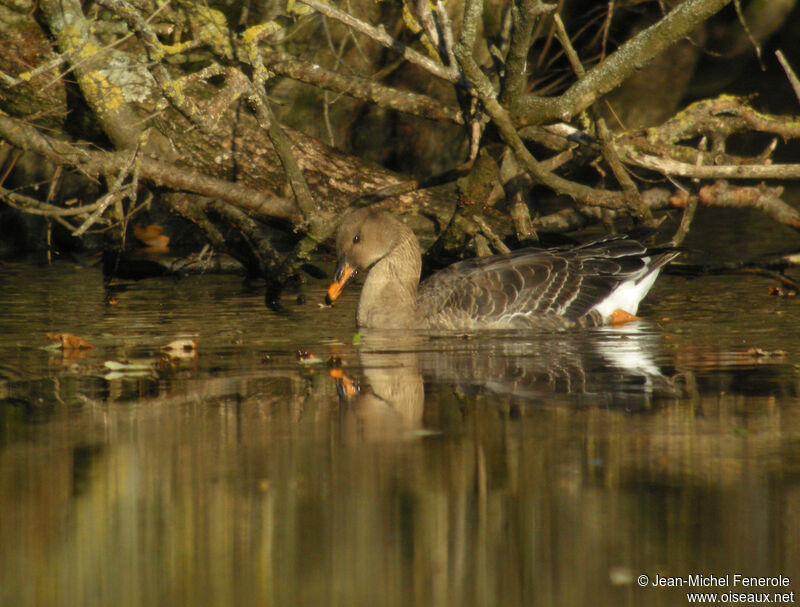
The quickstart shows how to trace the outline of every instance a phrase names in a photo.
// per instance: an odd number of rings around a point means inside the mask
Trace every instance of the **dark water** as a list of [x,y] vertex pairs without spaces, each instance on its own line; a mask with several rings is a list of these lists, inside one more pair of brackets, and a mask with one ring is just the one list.
[[[203,277],[143,281],[108,294],[98,271],[61,263],[46,268],[8,262],[0,267],[0,605],[529,605],[685,605],[688,591],[790,593],[800,589],[800,298],[768,296],[769,279],[737,276],[691,279],[663,276],[641,310],[648,320],[627,327],[556,335],[402,336],[365,335],[353,344],[355,288],[333,310],[320,308],[324,284],[312,284],[307,303],[278,316],[264,308],[260,291],[246,289],[237,278]],[[637,578],[662,576],[729,575],[728,582],[705,588],[641,588]],[[47,332],[75,334],[94,344],[93,350],[66,352],[48,347]],[[788,577],[788,586],[754,588],[735,584],[733,575]],[[161,348],[176,340],[196,340],[197,350],[170,357]],[[339,360],[343,377],[333,378],[326,360]]]

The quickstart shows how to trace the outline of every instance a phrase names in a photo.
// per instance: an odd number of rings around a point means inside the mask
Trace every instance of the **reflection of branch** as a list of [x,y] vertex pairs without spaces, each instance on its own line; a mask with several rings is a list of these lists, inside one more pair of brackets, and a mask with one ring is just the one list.
[[395,51],[409,61],[438,77],[456,84],[459,80],[458,72],[452,69],[448,69],[444,66],[426,57],[390,36],[381,25],[377,27],[371,25],[319,0],[299,0],[325,16],[337,20],[367,36],[384,46]]
[[758,258],[753,260],[738,261],[734,260],[713,264],[688,264],[684,263],[670,264],[665,271],[671,275],[690,276],[714,275],[735,273],[764,275],[771,278],[796,291],[800,291],[800,283],[780,273],[797,263],[798,253]]

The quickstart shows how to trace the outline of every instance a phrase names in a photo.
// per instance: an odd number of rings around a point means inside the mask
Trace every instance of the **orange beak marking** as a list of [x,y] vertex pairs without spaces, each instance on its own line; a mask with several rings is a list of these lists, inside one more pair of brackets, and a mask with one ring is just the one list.
[[329,376],[340,384],[347,398],[352,398],[357,395],[358,395],[359,391],[355,383],[345,374],[341,368],[333,368],[329,370]]
[[329,306],[338,298],[347,283],[353,275],[355,268],[347,263],[343,263],[337,270],[334,280],[327,289],[326,302]]

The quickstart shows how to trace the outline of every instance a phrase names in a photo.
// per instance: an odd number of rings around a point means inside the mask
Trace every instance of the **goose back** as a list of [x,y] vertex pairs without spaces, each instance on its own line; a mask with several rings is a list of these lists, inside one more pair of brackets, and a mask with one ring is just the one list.
[[[543,328],[562,328],[576,325],[592,326],[606,323],[605,314],[596,309],[622,285],[650,280],[643,288],[648,291],[659,269],[678,254],[674,249],[649,250],[638,242],[621,237],[612,237],[569,249],[521,249],[508,254],[467,260],[451,265],[421,283],[418,296],[418,315],[424,327],[454,329],[538,327]],[[631,314],[636,313],[639,300],[621,307]]]

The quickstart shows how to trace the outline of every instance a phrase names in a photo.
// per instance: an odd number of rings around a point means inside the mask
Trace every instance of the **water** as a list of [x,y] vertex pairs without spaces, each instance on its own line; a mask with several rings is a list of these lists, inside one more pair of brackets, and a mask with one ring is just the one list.
[[[349,289],[335,308],[320,308],[325,284],[312,282],[303,306],[287,298],[287,314],[265,310],[261,293],[230,276],[147,280],[106,292],[98,270],[61,262],[48,267],[6,262],[0,272],[0,605],[544,605],[684,605],[691,590],[718,592],[795,592],[800,575],[800,322],[800,298],[768,296],[769,279],[750,277],[662,278],[640,311],[649,320],[626,327],[555,335],[385,336],[366,333],[353,343],[356,289]],[[731,575],[727,586],[669,589],[638,585],[641,576]],[[790,586],[755,589],[732,585],[734,574],[788,577]],[[50,348],[47,332],[78,334],[95,348],[68,352]],[[173,358],[161,348],[175,341],[195,340],[198,348]]]

